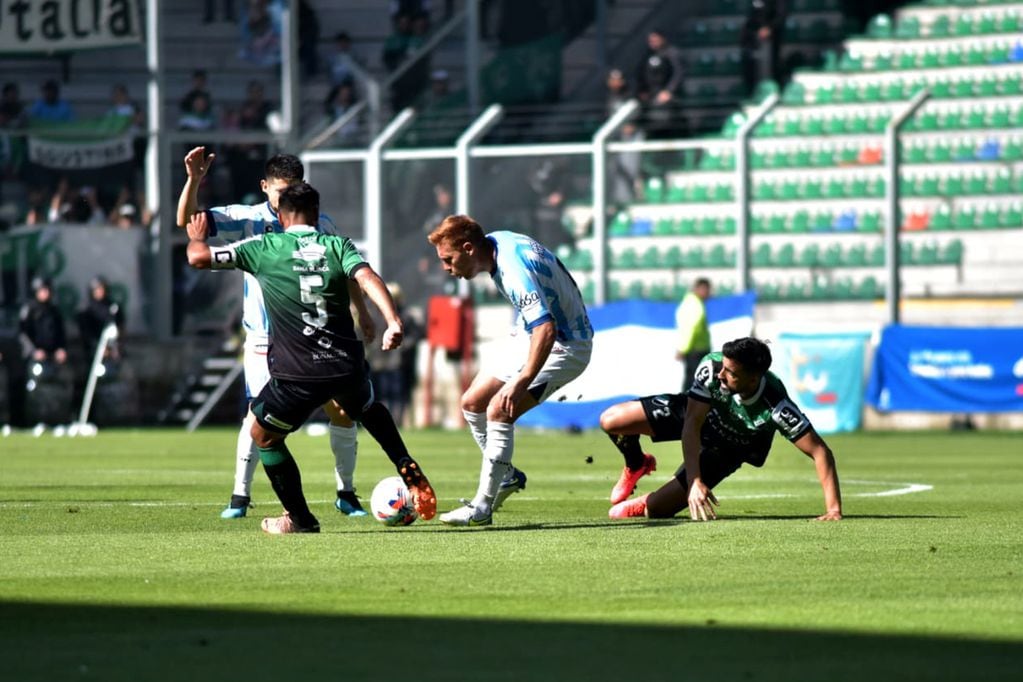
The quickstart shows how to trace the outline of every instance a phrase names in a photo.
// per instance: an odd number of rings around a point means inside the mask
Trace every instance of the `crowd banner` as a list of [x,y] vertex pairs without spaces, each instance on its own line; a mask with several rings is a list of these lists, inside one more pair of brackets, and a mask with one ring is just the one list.
[[16,2],[0,3],[0,54],[21,54],[61,52],[137,44],[141,42],[138,0],[20,0]]
[[64,171],[87,170],[108,167],[132,161],[134,157],[132,123],[130,116],[106,115],[99,117],[68,122],[48,123],[38,123],[28,127],[28,157],[31,162],[46,168]]
[[[682,379],[682,365],[675,358],[678,336],[675,326],[676,303],[629,300],[590,308],[589,312],[595,335],[590,365],[582,376],[554,394],[543,404],[527,413],[518,421],[520,425],[553,428],[590,428],[598,426],[600,413],[613,404],[645,395],[680,392]],[[755,294],[747,293],[710,299],[706,305],[713,347],[718,350],[721,344],[734,338],[749,335],[752,329]]]
[[870,336],[869,332],[853,333],[813,334],[781,333],[772,352],[773,358],[772,371],[784,382],[790,397],[803,410],[818,432],[827,434],[857,430],[861,427],[865,379],[864,370],[866,344]]
[[867,393],[868,403],[882,411],[910,411],[976,413],[994,413],[1023,411],[1023,327],[989,328],[928,327],[892,325],[884,329],[876,352]]

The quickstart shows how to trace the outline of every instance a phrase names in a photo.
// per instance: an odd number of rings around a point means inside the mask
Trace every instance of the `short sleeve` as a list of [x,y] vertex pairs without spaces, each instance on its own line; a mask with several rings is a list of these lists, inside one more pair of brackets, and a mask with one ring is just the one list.
[[797,440],[811,430],[812,426],[809,420],[793,402],[786,397],[773,407],[771,414],[771,418],[780,433],[791,442]]
[[261,242],[260,238],[251,238],[242,241],[220,246],[210,246],[211,256],[211,270],[217,270],[238,269],[255,274],[258,268]]
[[688,392],[689,397],[702,402],[711,402],[712,398],[711,385],[715,377],[714,365],[713,358],[708,353],[700,362],[695,371],[693,381]]

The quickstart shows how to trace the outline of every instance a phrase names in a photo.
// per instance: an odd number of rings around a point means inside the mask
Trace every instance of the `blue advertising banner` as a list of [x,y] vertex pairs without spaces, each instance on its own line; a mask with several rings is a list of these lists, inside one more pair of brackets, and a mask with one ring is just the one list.
[[1023,411],[1023,328],[979,328],[917,327],[893,325],[884,329],[876,354],[867,393],[867,401],[881,411],[979,412],[984,413]]
[[[589,313],[595,334],[590,365],[580,377],[552,395],[546,402],[527,413],[518,421],[519,425],[554,428],[590,428],[598,426],[601,412],[616,403],[646,395],[677,392],[681,389],[682,367],[674,358],[677,341],[675,314],[677,303],[630,300],[590,308]],[[718,348],[728,340],[749,335],[752,329],[755,293],[710,298],[707,302],[707,314],[713,348]]]
[[803,410],[818,432],[824,434],[857,430],[861,424],[863,403],[865,346],[870,334],[862,333],[812,334],[782,333],[773,352],[772,370],[784,383],[793,401]]

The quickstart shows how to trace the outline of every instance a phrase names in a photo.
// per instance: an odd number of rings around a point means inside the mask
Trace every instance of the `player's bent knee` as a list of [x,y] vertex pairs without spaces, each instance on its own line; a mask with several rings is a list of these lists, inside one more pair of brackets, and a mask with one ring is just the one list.
[[600,427],[604,432],[613,435],[617,435],[617,430],[620,426],[619,413],[618,405],[607,408],[601,415],[599,419]]

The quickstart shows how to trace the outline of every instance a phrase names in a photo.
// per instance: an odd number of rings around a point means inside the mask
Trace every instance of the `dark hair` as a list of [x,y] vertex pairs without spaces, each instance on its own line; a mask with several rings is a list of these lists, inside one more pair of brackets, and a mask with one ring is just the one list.
[[46,277],[42,276],[37,276],[32,279],[31,283],[31,287],[33,291],[37,291],[44,288],[48,289],[52,289],[52,284],[50,279]]
[[281,179],[286,181],[290,184],[300,181],[304,178],[304,167],[301,161],[297,156],[289,154],[276,154],[266,161],[264,175],[266,179]]
[[763,341],[750,337],[745,337],[726,342],[722,348],[723,356],[735,361],[742,365],[744,369],[759,374],[763,374],[770,368],[772,361],[770,349]]
[[699,277],[694,281],[693,288],[703,286],[710,287],[711,283],[709,279],[704,277]]
[[319,192],[305,181],[293,184],[281,191],[278,202],[278,211],[301,216],[315,223],[319,215]]

